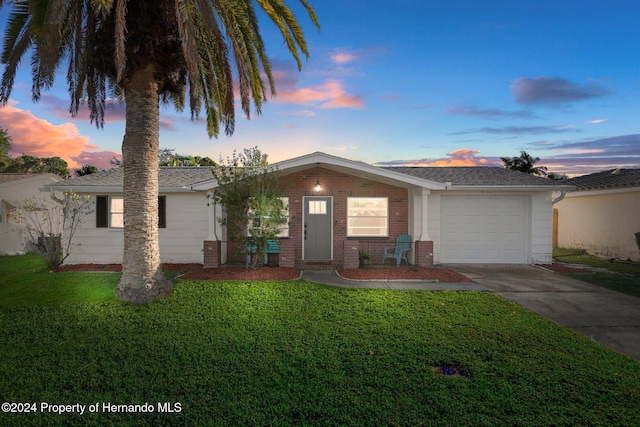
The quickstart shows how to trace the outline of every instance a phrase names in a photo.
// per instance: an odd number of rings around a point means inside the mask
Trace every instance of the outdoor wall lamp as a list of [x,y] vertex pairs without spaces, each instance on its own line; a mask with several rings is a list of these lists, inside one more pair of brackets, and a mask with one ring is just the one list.
[[314,187],[314,191],[316,192],[320,192],[322,189],[322,187],[319,180],[319,162],[316,166],[316,171],[317,179]]

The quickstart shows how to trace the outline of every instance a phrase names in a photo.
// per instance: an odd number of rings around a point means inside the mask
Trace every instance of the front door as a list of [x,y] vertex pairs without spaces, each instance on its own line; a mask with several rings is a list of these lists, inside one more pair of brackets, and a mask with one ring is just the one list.
[[303,232],[304,246],[304,260],[332,260],[332,197],[304,197],[304,228]]

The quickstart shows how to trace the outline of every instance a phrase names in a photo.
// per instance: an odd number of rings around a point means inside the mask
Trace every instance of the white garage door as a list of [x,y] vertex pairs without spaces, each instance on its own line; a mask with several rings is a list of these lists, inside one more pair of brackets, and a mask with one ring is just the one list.
[[442,220],[441,250],[440,257],[443,263],[527,263],[528,198],[521,196],[442,196]]

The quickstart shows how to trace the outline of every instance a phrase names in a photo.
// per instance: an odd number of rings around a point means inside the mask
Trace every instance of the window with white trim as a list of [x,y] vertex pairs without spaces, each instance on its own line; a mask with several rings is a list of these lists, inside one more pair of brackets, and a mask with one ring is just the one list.
[[[279,198],[282,202],[282,208],[281,213],[286,219],[286,223],[279,226],[280,231],[277,235],[278,238],[285,238],[289,237],[289,197],[281,197]],[[248,228],[253,227],[251,219],[249,221]],[[250,209],[249,214],[250,219],[252,216],[251,213],[252,212]]]
[[389,214],[388,203],[388,197],[347,197],[347,237],[388,237],[388,232]]
[[[96,228],[123,228],[124,222],[124,206],[122,196],[104,196],[98,195],[96,198]],[[166,228],[166,196],[158,196],[158,228]]]

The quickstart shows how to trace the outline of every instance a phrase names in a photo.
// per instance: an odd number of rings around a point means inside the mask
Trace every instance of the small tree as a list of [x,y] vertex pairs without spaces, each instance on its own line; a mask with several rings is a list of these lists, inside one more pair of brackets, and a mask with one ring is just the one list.
[[43,259],[48,269],[53,270],[57,269],[71,253],[74,234],[79,226],[92,211],[91,206],[91,198],[87,195],[81,195],[68,191],[60,195],[52,191],[50,197],[56,203],[49,203],[45,200],[34,197],[23,202],[21,211],[25,221],[25,227],[28,235],[27,242],[27,250],[39,253]]
[[540,161],[540,157],[533,157],[523,150],[520,151],[520,156],[514,157],[501,157],[505,168],[533,175],[542,176],[547,176],[547,168],[543,166],[535,166],[536,163]]
[[75,174],[77,177],[84,176],[92,174],[99,173],[99,169],[95,166],[91,165],[83,165],[79,168],[74,168],[73,170]]
[[238,244],[239,250],[255,249],[255,253],[250,267],[254,269],[260,267],[259,260],[263,259],[269,240],[277,238],[283,226],[287,221],[286,209],[282,200],[284,193],[276,170],[268,166],[267,155],[261,153],[257,146],[250,149],[245,149],[239,154],[234,151],[232,157],[225,160],[221,158],[218,166],[213,168],[213,173],[218,185],[212,198],[226,209],[226,216],[220,219],[220,223],[226,227],[229,239]]

